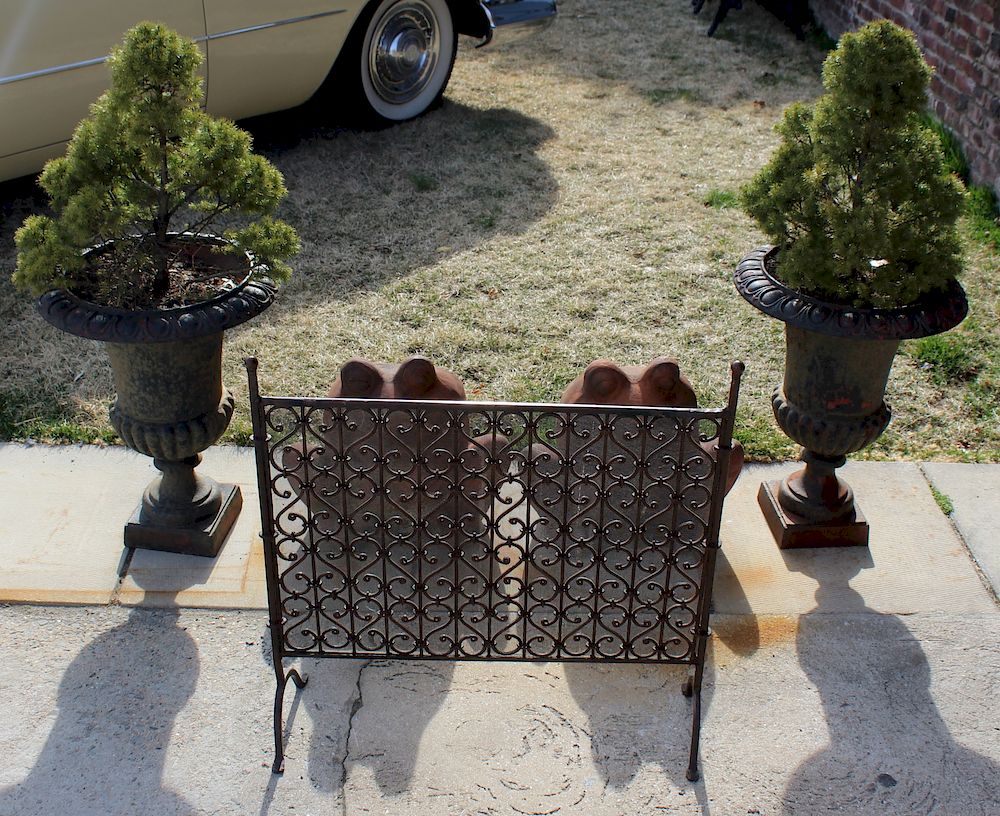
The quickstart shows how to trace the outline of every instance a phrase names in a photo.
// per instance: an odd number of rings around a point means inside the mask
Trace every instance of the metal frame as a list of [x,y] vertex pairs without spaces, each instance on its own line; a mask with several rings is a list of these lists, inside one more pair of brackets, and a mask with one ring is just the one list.
[[273,659],[277,683],[274,705],[275,773],[283,771],[282,702],[288,680],[303,688],[307,677],[282,665],[286,658],[324,657],[668,663],[692,667],[681,691],[693,700],[688,779],[697,780],[702,688],[713,580],[742,363],[733,363],[728,403],[724,409],[701,409],[261,396],[255,358],[247,359],[264,546]]

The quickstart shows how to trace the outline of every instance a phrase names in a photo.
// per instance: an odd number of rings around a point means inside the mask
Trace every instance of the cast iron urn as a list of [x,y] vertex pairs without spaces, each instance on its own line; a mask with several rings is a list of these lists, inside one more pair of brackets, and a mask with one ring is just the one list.
[[786,357],[783,383],[772,393],[772,408],[782,431],[805,449],[801,458],[806,466],[780,481],[763,482],[757,498],[780,548],[856,545],[868,545],[868,525],[855,503],[851,488],[835,473],[849,454],[862,449],[877,439],[890,422],[891,412],[883,400],[887,381],[899,341],[932,335],[951,329],[963,320],[968,310],[965,294],[956,280],[945,290],[933,293],[914,305],[898,308],[862,308],[826,302],[801,294],[781,284],[768,269],[777,257],[777,248],[763,246],[744,257],[736,269],[735,284],[741,295],[760,311],[785,323]]
[[[162,310],[130,311],[105,307],[84,300],[65,290],[53,290],[39,298],[38,309],[47,321],[65,332],[106,343],[118,396],[110,411],[111,424],[129,448],[151,457],[160,474],[146,487],[139,505],[125,527],[125,546],[215,557],[240,512],[243,500],[238,485],[221,484],[195,471],[203,451],[221,438],[233,415],[234,397],[222,384],[222,346],[224,330],[244,322],[265,310],[273,302],[275,290],[268,280],[253,278],[249,273],[229,291],[195,305]],[[250,259],[219,256],[243,267]]]

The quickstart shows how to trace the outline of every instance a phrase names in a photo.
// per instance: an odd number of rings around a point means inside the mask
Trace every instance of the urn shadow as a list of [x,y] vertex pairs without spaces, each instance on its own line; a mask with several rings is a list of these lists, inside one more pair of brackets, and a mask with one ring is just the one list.
[[[836,551],[783,552],[787,567],[817,580],[816,607],[800,618],[796,640],[799,664],[819,696],[829,736],[828,745],[803,761],[793,772],[783,794],[783,814],[794,816],[933,813],[974,815],[994,813],[1000,798],[1000,765],[957,742],[931,694],[931,666],[919,641],[899,616],[874,611],[848,582],[872,561],[836,558]],[[836,618],[829,614],[835,604]]]
[[182,794],[164,785],[164,766],[175,719],[194,691],[199,673],[199,653],[193,638],[180,625],[178,607],[154,610],[132,607],[125,621],[84,645],[65,672],[58,688],[58,713],[42,749],[26,779],[0,792],[0,813],[72,814],[76,816],[132,816],[135,812],[193,815],[197,812]]

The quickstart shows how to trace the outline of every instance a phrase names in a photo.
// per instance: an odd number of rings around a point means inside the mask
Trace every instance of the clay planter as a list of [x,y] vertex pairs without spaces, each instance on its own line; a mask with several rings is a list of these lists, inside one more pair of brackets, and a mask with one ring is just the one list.
[[59,329],[78,336],[106,343],[118,396],[110,412],[110,422],[129,448],[152,457],[160,474],[148,485],[136,510],[125,528],[125,546],[215,557],[239,513],[243,500],[238,486],[221,484],[194,471],[204,450],[216,442],[230,424],[235,398],[222,384],[221,362],[223,331],[251,319],[272,304],[275,290],[267,280],[252,279],[250,256],[219,255],[219,262],[245,271],[242,281],[230,291],[193,306],[162,310],[128,311],[101,306],[84,300],[65,290],[53,290],[40,297],[37,307],[44,318]]
[[785,323],[786,355],[784,382],[773,392],[772,405],[776,419],[785,434],[805,448],[802,457],[805,467],[781,481],[762,483],[757,497],[780,548],[855,545],[868,544],[868,525],[856,505],[850,487],[834,473],[846,461],[845,457],[876,441],[892,417],[883,395],[899,341],[929,336],[951,329],[963,320],[968,309],[964,291],[955,280],[944,293],[937,293],[914,305],[893,309],[867,309],[824,302],[801,294],[783,285],[768,272],[767,263],[778,249],[763,246],[744,257],[737,268],[734,284],[742,296],[760,311]]

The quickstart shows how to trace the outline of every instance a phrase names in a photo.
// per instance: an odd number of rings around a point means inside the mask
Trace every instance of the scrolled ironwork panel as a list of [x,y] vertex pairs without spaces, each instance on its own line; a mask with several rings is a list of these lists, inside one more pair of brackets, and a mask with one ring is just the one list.
[[707,410],[415,402],[346,399],[302,400],[261,397],[260,412],[267,436],[266,460],[283,650],[287,654],[438,658],[695,662],[707,548],[713,546],[713,504],[722,500],[717,461],[704,443],[719,438],[724,412]]

